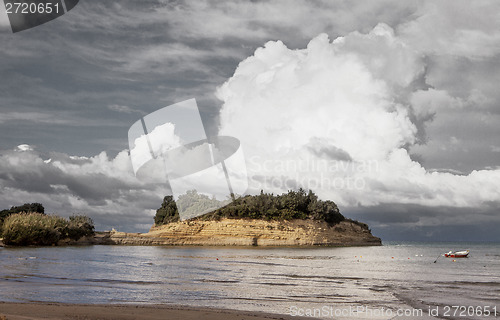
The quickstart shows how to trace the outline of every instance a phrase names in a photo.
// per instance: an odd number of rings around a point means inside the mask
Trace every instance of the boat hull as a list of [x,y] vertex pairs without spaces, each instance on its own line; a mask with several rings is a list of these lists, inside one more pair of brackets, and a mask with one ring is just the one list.
[[449,252],[444,254],[445,257],[454,258],[467,258],[469,254],[469,253],[468,249],[467,251],[453,252]]

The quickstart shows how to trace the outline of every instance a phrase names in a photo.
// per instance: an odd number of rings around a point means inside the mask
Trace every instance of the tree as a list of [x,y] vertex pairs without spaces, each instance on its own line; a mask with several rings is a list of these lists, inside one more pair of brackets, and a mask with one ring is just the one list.
[[179,215],[176,204],[172,196],[164,196],[163,202],[160,208],[156,212],[154,221],[156,226],[158,226],[172,222],[179,221]]

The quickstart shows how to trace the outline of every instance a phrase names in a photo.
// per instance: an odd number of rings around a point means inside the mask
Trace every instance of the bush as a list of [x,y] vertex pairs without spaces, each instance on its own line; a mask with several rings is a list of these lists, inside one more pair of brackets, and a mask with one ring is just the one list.
[[345,219],[334,202],[318,200],[318,197],[311,191],[307,192],[300,188],[298,191],[289,191],[288,193],[279,195],[268,194],[261,191],[260,195],[240,197],[226,206],[204,215],[196,218],[202,220],[211,220],[225,218],[246,218],[270,220],[283,220],[306,219],[320,220],[325,221],[331,224],[335,224]]
[[75,216],[70,218],[70,220],[57,216],[31,212],[32,213],[22,213],[10,215],[5,221],[3,227],[3,242],[8,245],[50,245],[55,244],[62,239],[69,238],[77,240],[82,236],[93,234],[94,227],[91,219],[83,216]]
[[90,236],[94,235],[94,224],[92,219],[86,216],[82,215],[76,215],[69,217],[69,221],[67,229],[67,237],[74,240],[78,240],[82,237]]
[[[221,202],[213,198],[198,194],[194,191],[188,191],[188,193],[179,197],[178,205],[185,210],[188,208],[190,213],[202,212],[208,208],[213,207],[220,207],[220,208],[195,218],[195,220],[219,220],[223,218],[232,218],[239,219],[244,218],[270,220],[283,220],[306,219],[320,220],[325,221],[331,224],[335,224],[345,219],[334,202],[318,200],[318,197],[311,191],[307,192],[301,188],[297,191],[290,191],[286,194],[278,195],[268,194],[261,191],[260,195],[240,197],[227,205],[227,201]],[[165,197],[161,208],[157,210],[155,218],[155,225],[160,225],[172,222],[179,221],[179,214],[174,200],[172,196]]]
[[2,225],[4,220],[9,216],[12,214],[14,214],[22,212],[32,212],[44,214],[44,208],[42,204],[38,203],[26,203],[20,206],[14,206],[9,209],[7,209],[0,211],[0,235],[1,233]]

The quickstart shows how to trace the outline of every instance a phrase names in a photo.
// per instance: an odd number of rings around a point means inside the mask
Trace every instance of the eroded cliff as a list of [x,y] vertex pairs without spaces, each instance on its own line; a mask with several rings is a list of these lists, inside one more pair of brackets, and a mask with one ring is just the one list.
[[142,234],[134,233],[112,232],[100,236],[99,242],[106,244],[145,245],[189,245],[212,246],[362,246],[381,245],[381,240],[373,235],[366,225],[347,220],[332,226],[323,221],[311,220],[271,221],[243,219],[223,219],[219,221],[187,221],[170,223],[159,227],[152,227],[149,233]]

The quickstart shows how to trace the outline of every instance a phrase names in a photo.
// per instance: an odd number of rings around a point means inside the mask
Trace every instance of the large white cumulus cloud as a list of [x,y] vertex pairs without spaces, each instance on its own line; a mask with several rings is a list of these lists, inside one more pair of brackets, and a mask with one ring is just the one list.
[[[321,34],[310,41],[306,49],[292,51],[279,41],[271,42],[256,50],[254,55],[241,62],[234,74],[216,93],[223,102],[220,118],[220,134],[236,136],[241,140],[247,158],[252,186],[256,190],[262,188],[280,191],[300,186],[316,190],[321,196],[332,199],[345,206],[372,205],[383,203],[407,203],[436,206],[478,206],[500,200],[500,170],[488,170],[474,171],[468,175],[455,175],[448,173],[430,172],[412,159],[407,150],[418,142],[417,122],[425,120],[429,113],[438,111],[439,107],[428,108],[433,102],[415,103],[424,88],[421,84],[425,68],[422,53],[394,34],[393,29],[384,24],[380,24],[367,34],[355,32],[331,41],[326,34]],[[424,99],[432,99],[432,95],[427,95]],[[427,109],[419,110],[425,105]]]

